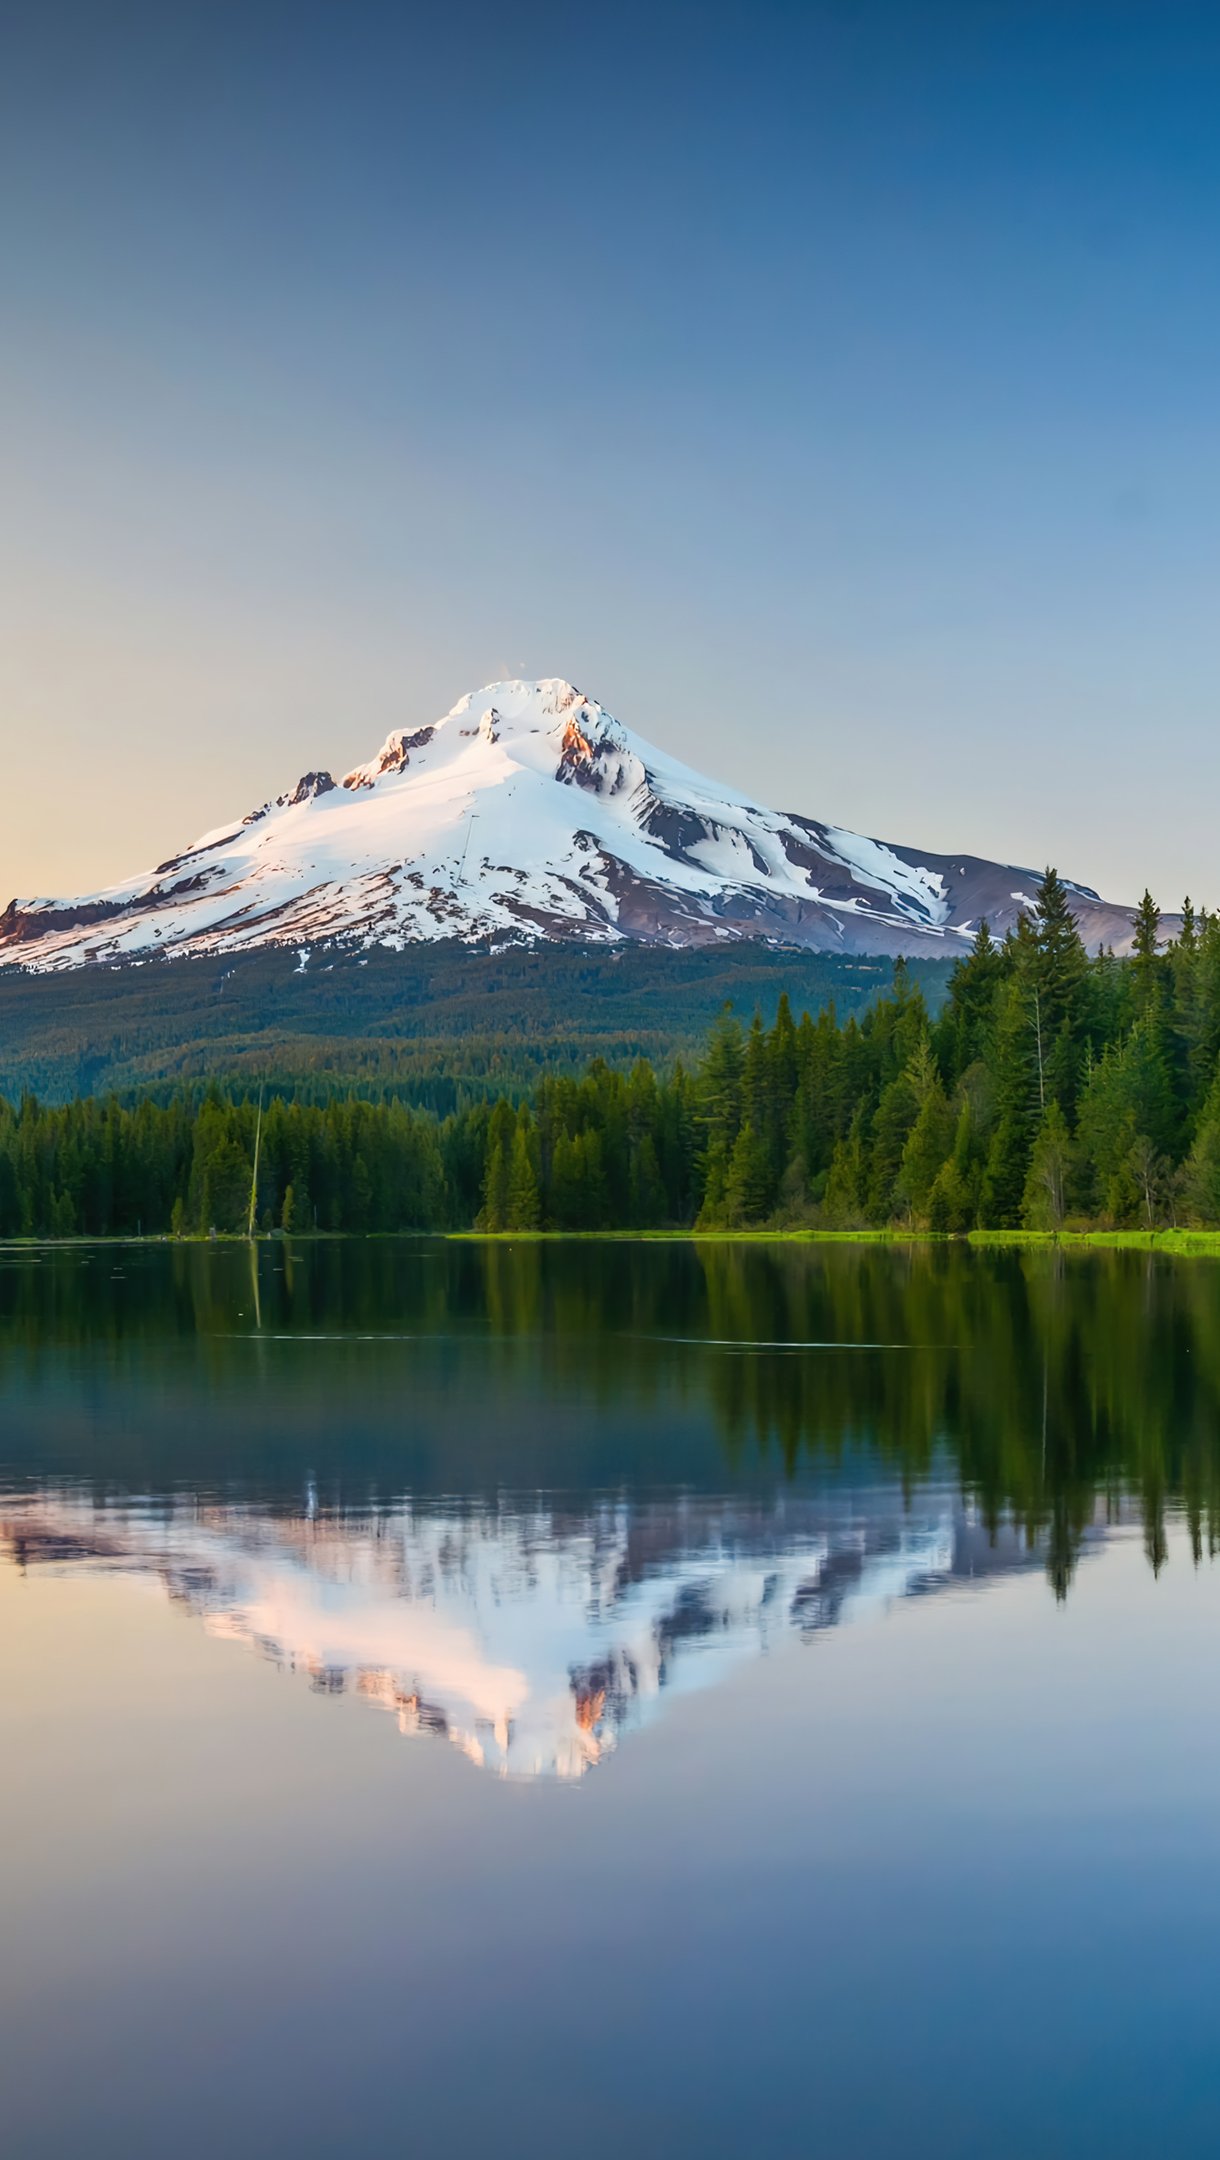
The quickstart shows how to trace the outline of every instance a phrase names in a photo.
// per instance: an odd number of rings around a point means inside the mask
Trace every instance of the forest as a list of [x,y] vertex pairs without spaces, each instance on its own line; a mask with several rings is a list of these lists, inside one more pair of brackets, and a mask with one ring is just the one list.
[[642,1057],[626,1072],[595,1056],[581,1074],[545,1071],[530,1091],[466,1104],[447,1115],[345,1091],[310,1102],[274,1084],[137,1101],[91,1096],[48,1108],[31,1095],[0,1109],[0,1237],[236,1233],[253,1226],[293,1234],[424,1230],[898,1229],[935,1232],[1220,1226],[1220,918],[1185,907],[1180,936],[1163,942],[1158,907],[1144,894],[1130,956],[1085,953],[1063,882],[1048,869],[1033,911],[1000,943],[982,923],[935,1016],[900,960],[889,993],[841,1021],[832,1003],[797,1020],[785,993],[769,1027],[757,1015],[748,1029],[726,1008],[692,1061],[660,1070]]
[[[882,958],[773,947],[750,940],[685,948],[625,943],[593,946],[536,941],[499,948],[449,939],[392,950],[329,942],[311,951],[274,947],[37,973],[7,960],[0,968],[0,1095],[16,1100],[29,1091],[52,1104],[89,1094],[150,1095],[165,1103],[184,1084],[201,1094],[209,1081],[240,1095],[272,1073],[278,1092],[321,1103],[339,1092],[426,1108],[442,1117],[470,1102],[528,1092],[545,1069],[578,1073],[597,1055],[620,1067],[642,1056],[667,1071],[678,1056],[690,1063],[724,1003],[772,1017],[784,990],[797,1011],[834,1001],[841,1015],[861,1014],[889,982],[890,963]],[[943,994],[951,962],[922,956],[911,968],[934,1006]]]

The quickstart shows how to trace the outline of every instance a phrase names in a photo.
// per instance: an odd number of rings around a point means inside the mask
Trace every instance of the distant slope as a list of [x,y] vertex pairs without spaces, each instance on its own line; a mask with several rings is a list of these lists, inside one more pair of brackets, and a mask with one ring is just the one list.
[[[446,1110],[461,1095],[529,1080],[543,1067],[576,1067],[599,1053],[616,1064],[644,1053],[662,1062],[695,1048],[726,999],[747,1018],[758,1005],[769,1020],[784,989],[798,1011],[834,1000],[842,1017],[862,1010],[891,979],[891,962],[743,945],[712,949],[538,947],[491,953],[450,941],[392,953],[331,952],[306,962],[278,949],[41,975],[0,969],[0,1093],[11,1098],[30,1088],[49,1101],[104,1090],[156,1089],[213,1075],[248,1081],[268,1073],[310,1092],[340,1079]],[[932,1005],[940,1003],[948,962],[912,963]]]
[[[273,946],[309,949],[339,941],[369,949],[451,940],[597,945],[711,946],[761,940],[835,953],[939,956],[963,952],[984,915],[1001,935],[1034,900],[1036,873],[963,853],[944,856],[884,844],[795,813],[778,813],[699,775],[648,745],[566,681],[497,683],[464,698],[441,721],[392,733],[377,755],[336,784],[329,772],[309,772],[286,792],[121,885],[82,898],[14,900],[0,917],[0,963],[48,971],[156,953],[235,953]],[[1127,947],[1131,913],[1074,884],[1070,891],[1086,945]],[[802,724],[796,713],[771,719],[794,731]]]

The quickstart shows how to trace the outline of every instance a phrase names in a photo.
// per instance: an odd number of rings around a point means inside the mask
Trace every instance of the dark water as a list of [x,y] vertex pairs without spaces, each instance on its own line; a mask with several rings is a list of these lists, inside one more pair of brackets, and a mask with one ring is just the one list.
[[1203,2154],[1220,2140],[1220,1267],[1127,1254],[981,1254],[949,1248],[607,1245],[485,1247],[423,1240],[245,1248],[0,1251],[0,2121],[14,2155],[622,2154]]

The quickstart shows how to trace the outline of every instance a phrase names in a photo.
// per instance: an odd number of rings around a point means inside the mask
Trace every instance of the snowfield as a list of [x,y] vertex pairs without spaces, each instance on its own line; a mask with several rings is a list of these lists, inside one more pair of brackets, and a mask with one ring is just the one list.
[[[766,807],[706,779],[643,742],[569,682],[553,679],[496,683],[462,698],[440,722],[392,732],[375,757],[337,781],[327,772],[306,773],[289,791],[126,882],[80,898],[14,900],[0,918],[0,962],[39,970],[276,944],[307,950],[326,941],[394,947],[437,938],[659,941],[679,945],[754,937],[821,950],[884,954],[964,951],[983,914],[1001,934],[1034,897],[1036,873],[965,856],[927,856]],[[1122,949],[1130,937],[1130,912],[1075,886],[1085,941]]]

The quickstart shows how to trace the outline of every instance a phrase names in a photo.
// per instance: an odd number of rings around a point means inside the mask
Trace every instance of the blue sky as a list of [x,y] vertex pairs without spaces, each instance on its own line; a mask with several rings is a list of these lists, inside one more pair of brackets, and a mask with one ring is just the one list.
[[69,5],[9,8],[0,101],[0,731],[0,894],[76,890],[128,872],[315,767],[366,757],[391,725],[433,717],[471,686],[506,673],[564,673],[670,751],[769,800],[893,839],[1058,866],[1122,899],[1143,887],[1220,904],[1217,574],[1220,556],[1220,9],[1172,4],[572,6]]

